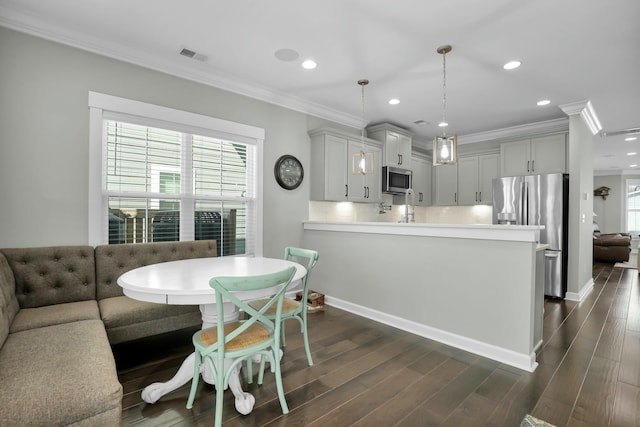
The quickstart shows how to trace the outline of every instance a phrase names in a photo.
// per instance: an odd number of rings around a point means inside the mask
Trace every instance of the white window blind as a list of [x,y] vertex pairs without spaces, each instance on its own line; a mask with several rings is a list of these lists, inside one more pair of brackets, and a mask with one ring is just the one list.
[[627,195],[626,205],[627,211],[627,232],[633,236],[637,236],[640,232],[640,180],[634,179],[626,179]]
[[257,183],[258,159],[261,155],[261,145],[242,135],[235,135],[215,129],[174,122],[160,121],[155,117],[146,118],[135,115],[99,109],[93,112],[101,116],[102,151],[101,168],[102,196],[101,233],[103,240],[110,244],[189,240],[217,240],[218,255],[261,254],[260,222],[261,212],[261,188]]

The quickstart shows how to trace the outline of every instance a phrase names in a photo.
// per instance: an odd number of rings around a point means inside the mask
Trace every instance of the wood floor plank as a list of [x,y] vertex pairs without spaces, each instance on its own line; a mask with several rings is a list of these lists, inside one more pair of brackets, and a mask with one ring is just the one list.
[[499,363],[485,359],[479,359],[477,362],[471,365],[425,402],[414,410],[406,417],[398,423],[398,426],[435,425],[441,425],[466,398],[495,371]]
[[640,388],[634,386],[618,382],[615,400],[615,407],[610,425],[617,427],[637,427],[640,422]]
[[606,358],[594,357],[577,400],[567,427],[594,427],[607,426],[611,419],[614,408],[618,374],[619,368],[619,363]]
[[638,356],[640,353],[640,333],[633,331],[626,331],[624,337],[624,341],[620,365],[620,370],[619,379],[620,381],[633,386],[640,387],[640,360]]

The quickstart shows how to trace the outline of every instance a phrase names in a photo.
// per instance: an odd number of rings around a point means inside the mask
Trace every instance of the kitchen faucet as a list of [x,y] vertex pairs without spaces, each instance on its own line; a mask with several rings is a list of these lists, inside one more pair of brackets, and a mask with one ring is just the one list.
[[[414,192],[412,188],[408,188],[405,193],[405,211],[404,222],[407,223],[411,222],[414,223],[415,221],[415,196]],[[411,195],[411,212],[409,206],[409,198]]]

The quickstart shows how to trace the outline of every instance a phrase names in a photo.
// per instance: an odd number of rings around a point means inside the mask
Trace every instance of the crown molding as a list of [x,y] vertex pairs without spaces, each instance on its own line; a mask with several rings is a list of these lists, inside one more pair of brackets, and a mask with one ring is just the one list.
[[358,129],[362,127],[362,118],[290,95],[275,91],[253,84],[248,84],[230,76],[226,76],[217,71],[213,73],[206,70],[195,70],[190,67],[183,67],[144,52],[93,37],[81,36],[71,31],[59,27],[30,15],[23,14],[6,7],[0,6],[0,26],[92,53],[107,57],[220,89],[327,120]]
[[504,139],[508,139],[538,134],[567,131],[569,127],[569,122],[568,118],[560,118],[551,120],[520,125],[483,132],[475,133],[466,135],[458,136],[458,144],[464,144],[475,143],[485,141]]
[[589,100],[584,100],[571,103],[560,105],[558,106],[562,111],[569,116],[579,114],[594,136],[603,130],[594,108]]

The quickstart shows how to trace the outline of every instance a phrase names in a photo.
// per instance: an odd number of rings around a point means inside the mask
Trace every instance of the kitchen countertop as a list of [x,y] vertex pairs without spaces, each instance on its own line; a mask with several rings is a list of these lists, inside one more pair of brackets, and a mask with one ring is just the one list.
[[303,230],[327,231],[360,233],[436,237],[472,239],[512,241],[538,242],[540,231],[544,226],[503,225],[485,224],[444,224],[420,223],[362,222],[303,221]]

